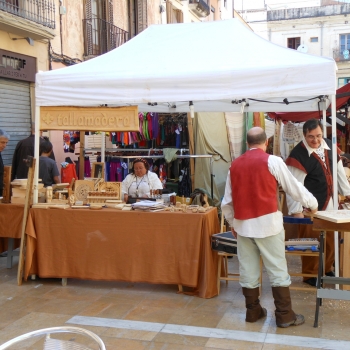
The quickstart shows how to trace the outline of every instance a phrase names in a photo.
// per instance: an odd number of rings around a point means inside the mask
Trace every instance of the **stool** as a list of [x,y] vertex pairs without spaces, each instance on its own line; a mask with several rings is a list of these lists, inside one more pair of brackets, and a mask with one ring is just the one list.
[[[300,256],[319,257],[319,252],[317,251],[314,252],[310,250],[300,251],[290,251],[286,250],[285,254],[291,256]],[[284,223],[299,224],[312,224],[312,222],[310,218],[300,218],[288,217],[284,217],[283,219]],[[288,270],[288,272],[290,276],[302,277],[307,277],[311,278],[314,277],[318,278],[318,274],[308,274],[300,272],[301,273],[297,273],[289,272]],[[291,290],[306,290],[310,291],[311,290],[315,290],[316,292],[316,287],[308,286],[303,287],[299,287],[291,285],[289,288]]]
[[[220,281],[222,280],[226,281],[226,286],[228,283],[228,281],[239,281],[239,278],[240,274],[238,273],[229,273],[228,270],[228,257],[238,256],[236,254],[232,254],[224,252],[218,252],[218,273],[217,282],[218,296],[220,293]],[[259,281],[260,285],[259,290],[260,290],[260,294],[261,296],[262,281],[262,259],[260,255],[260,277]],[[221,276],[221,269],[222,259],[224,263],[224,276]],[[229,276],[233,276],[234,277],[229,277]]]

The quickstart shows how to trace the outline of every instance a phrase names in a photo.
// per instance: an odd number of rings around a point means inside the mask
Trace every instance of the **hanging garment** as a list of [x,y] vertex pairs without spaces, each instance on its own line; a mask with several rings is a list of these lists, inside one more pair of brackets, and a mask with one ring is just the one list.
[[65,163],[65,168],[62,164],[61,171],[61,182],[64,183],[71,183],[72,179],[78,180],[78,177],[76,173],[75,165],[73,164]]

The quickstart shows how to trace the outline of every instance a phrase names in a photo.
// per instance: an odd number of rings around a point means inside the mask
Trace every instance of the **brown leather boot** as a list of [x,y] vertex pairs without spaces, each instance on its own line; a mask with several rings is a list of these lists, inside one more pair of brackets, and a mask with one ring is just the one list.
[[286,328],[290,326],[295,326],[303,324],[305,321],[304,316],[295,314],[292,308],[289,287],[272,287],[273,296],[276,309],[275,312],[276,319],[276,323],[277,327]]
[[266,317],[267,313],[266,309],[261,307],[259,299],[259,288],[257,287],[258,288],[251,289],[243,287],[242,290],[245,297],[246,309],[247,309],[246,314],[246,322],[255,322],[259,319],[265,317]]

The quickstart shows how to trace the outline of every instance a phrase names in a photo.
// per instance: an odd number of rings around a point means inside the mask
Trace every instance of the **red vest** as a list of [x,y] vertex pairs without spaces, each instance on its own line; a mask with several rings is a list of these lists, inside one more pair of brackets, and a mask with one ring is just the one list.
[[244,220],[255,218],[278,211],[277,196],[277,182],[274,176],[268,171],[268,161],[269,155],[260,149],[254,149],[246,152],[231,163],[230,172],[234,213],[235,219]]

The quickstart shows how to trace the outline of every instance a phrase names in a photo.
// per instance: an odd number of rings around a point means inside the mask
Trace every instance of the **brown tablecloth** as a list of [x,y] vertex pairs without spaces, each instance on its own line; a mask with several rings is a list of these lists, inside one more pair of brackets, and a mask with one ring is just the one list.
[[[0,253],[7,250],[7,239],[8,237],[12,238],[16,238],[20,239],[21,235],[24,206],[25,205],[21,204],[0,203]],[[20,240],[16,240],[15,243],[14,248],[18,247]]]
[[111,280],[168,284],[179,284],[193,288],[200,297],[209,298],[217,295],[217,255],[211,249],[210,235],[220,232],[216,208],[203,214],[195,213],[146,212],[134,211],[127,212],[110,209],[95,210],[85,209],[30,209],[27,225],[27,241],[25,279],[31,274],[36,274],[41,277],[72,278],[99,280]]

